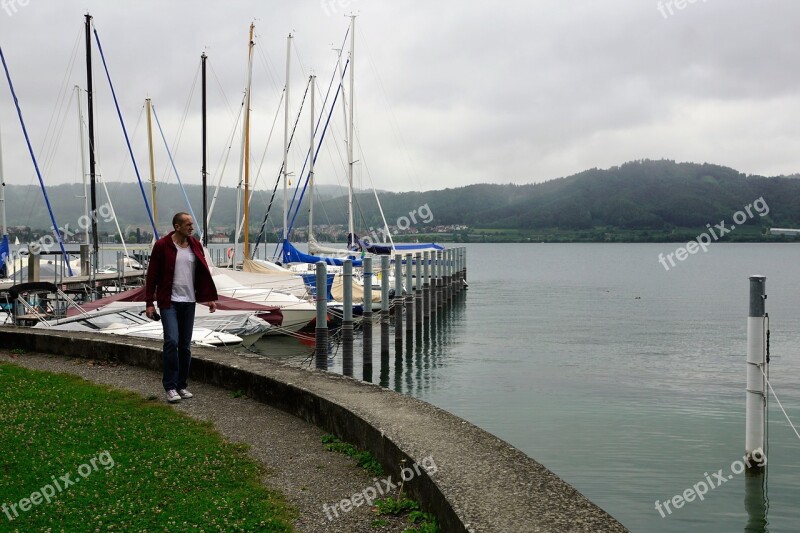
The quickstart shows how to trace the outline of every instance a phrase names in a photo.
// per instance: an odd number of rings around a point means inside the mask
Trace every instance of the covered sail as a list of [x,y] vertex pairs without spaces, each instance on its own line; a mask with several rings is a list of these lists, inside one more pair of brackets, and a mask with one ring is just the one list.
[[0,278],[4,278],[8,276],[7,267],[10,255],[10,249],[7,235],[4,235],[0,244]]
[[[302,253],[290,243],[288,239],[284,239],[283,244],[283,258],[286,263],[307,263],[314,264],[321,261],[333,266],[343,266],[346,258],[323,257]],[[353,266],[359,267],[363,265],[361,259],[354,259],[352,262]],[[339,253],[344,250],[338,250]]]

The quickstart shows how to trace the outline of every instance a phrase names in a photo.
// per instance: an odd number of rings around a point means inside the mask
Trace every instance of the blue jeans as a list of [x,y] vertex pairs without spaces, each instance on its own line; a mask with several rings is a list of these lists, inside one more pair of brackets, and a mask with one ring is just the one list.
[[191,353],[190,349],[195,313],[196,303],[172,302],[171,307],[161,310],[162,323],[164,335],[163,352],[163,377],[162,381],[165,391],[186,389],[191,359]]

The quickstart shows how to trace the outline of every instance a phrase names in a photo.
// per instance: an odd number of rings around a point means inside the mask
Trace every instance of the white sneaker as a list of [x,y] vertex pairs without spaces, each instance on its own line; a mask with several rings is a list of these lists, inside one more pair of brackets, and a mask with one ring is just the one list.
[[176,403],[180,401],[181,397],[177,391],[173,389],[170,390],[166,392],[167,400],[170,403]]
[[180,398],[187,399],[193,397],[192,393],[186,389],[180,389],[178,392]]

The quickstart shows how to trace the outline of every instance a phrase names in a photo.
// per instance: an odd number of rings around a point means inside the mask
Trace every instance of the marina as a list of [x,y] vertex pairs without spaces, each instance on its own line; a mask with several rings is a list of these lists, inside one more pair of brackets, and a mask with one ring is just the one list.
[[[242,508],[223,517],[212,480],[193,504],[209,510],[190,523],[194,463],[214,463],[194,444],[171,449],[119,421],[69,436],[69,420],[51,422],[65,434],[63,441],[32,442],[50,423],[49,412],[23,414],[29,394],[50,378],[18,367],[75,367],[73,374],[122,380],[137,366],[129,411],[200,417],[211,439],[219,435],[203,416],[205,391],[227,399],[214,424],[266,413],[273,422],[243,431],[256,445],[249,481],[272,491],[274,460],[284,463],[275,497],[288,501],[285,531],[510,531],[783,532],[800,528],[800,273],[797,260],[799,176],[792,155],[799,136],[791,121],[800,105],[790,72],[792,7],[675,7],[624,7],[516,5],[489,14],[479,4],[432,5],[418,13],[401,6],[350,6],[350,1],[277,8],[269,17],[231,5],[224,15],[183,6],[96,5],[91,11],[70,0],[56,9],[10,0],[2,5],[1,77],[8,96],[0,97],[0,372],[8,393],[1,403],[13,423],[4,449],[12,475],[0,480],[1,505],[24,506],[32,482],[90,449],[113,448],[120,465],[113,476],[95,476],[98,506],[41,505],[14,527],[64,514],[77,523],[119,528],[134,514],[154,528],[199,527],[222,520],[232,529],[273,529],[237,497],[221,490],[219,498]],[[354,479],[402,477],[396,497],[367,498],[358,527],[319,514],[323,502],[345,514],[361,506],[352,490],[337,501],[339,477],[315,451],[337,451],[358,462]],[[272,434],[285,415],[304,445],[271,457]],[[134,477],[124,454],[147,440],[154,461]],[[187,464],[185,488],[161,477],[161,460]],[[408,464],[433,463],[440,465],[404,479]],[[152,497],[144,509],[128,497],[141,490]],[[303,480],[293,478],[292,462],[304,462]],[[51,391],[53,408],[73,401]],[[20,453],[18,434],[38,463]],[[75,487],[78,503],[92,496]],[[401,516],[379,518],[397,506]]]

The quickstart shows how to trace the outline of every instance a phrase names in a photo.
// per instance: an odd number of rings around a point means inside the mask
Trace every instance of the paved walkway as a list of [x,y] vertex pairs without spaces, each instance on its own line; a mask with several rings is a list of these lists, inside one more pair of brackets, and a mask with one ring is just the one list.
[[[269,472],[264,482],[285,495],[288,502],[299,510],[299,517],[295,523],[295,530],[301,532],[399,532],[410,526],[406,519],[376,516],[371,507],[363,505],[329,521],[323,509],[323,504],[330,506],[374,484],[373,476],[355,465],[353,460],[340,454],[327,451],[321,443],[322,430],[304,421],[261,403],[245,398],[233,398],[231,392],[202,383],[190,382],[190,389],[196,396],[172,407],[194,418],[211,422],[228,441],[250,445],[250,456],[266,466]],[[114,365],[86,360],[34,354],[13,354],[0,348],[0,360],[33,369],[77,375],[89,381],[135,392],[147,397],[165,398],[160,373],[123,365]],[[371,523],[380,517],[389,523],[382,527],[373,527]]]

